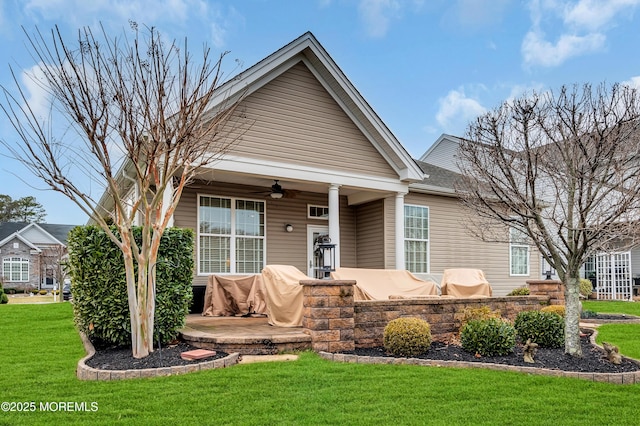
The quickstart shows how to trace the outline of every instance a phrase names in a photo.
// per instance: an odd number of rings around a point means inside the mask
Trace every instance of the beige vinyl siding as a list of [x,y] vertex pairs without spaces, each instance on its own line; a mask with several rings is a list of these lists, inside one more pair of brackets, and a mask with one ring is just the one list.
[[388,197],[384,199],[384,217],[385,245],[384,249],[385,261],[385,269],[396,269],[395,246],[395,197]]
[[357,206],[355,210],[357,233],[356,239],[357,247],[357,267],[362,268],[384,269],[385,265],[384,240],[384,200],[376,201]]
[[430,226],[430,274],[442,274],[444,269],[451,268],[473,268],[482,269],[491,285],[496,296],[505,295],[514,288],[526,285],[526,280],[539,279],[539,252],[532,247],[530,251],[530,275],[525,277],[510,277],[509,252],[509,243],[491,243],[480,241],[469,234],[463,222],[465,215],[461,212],[462,207],[457,198],[411,193],[405,197],[405,204],[429,206]]
[[368,175],[392,178],[399,177],[384,159],[318,81],[303,63],[299,63],[292,68],[247,97],[241,104],[239,111],[251,125],[230,151],[230,155],[277,161],[312,167],[317,167]]
[[[328,205],[328,195],[316,193],[298,193],[295,198],[286,198],[275,200],[261,194],[266,188],[253,187],[220,183],[194,189],[186,189],[174,214],[174,226],[190,228],[197,232],[197,194],[261,200],[266,200],[266,264],[285,264],[295,266],[306,274],[307,268],[307,224],[328,225],[327,220],[307,219],[307,204],[322,205]],[[340,214],[341,240],[341,262],[343,266],[356,267],[355,215],[354,208],[348,206],[346,197],[340,197],[341,210]],[[197,276],[197,265],[194,267],[194,285],[204,285],[207,281],[207,276]],[[285,224],[292,224],[295,230],[290,233],[285,231]],[[197,260],[197,240],[194,255]]]

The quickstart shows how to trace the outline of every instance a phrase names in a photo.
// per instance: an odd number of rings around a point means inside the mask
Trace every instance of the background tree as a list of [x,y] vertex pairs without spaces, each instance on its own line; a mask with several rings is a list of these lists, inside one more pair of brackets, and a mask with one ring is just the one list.
[[17,222],[42,223],[46,216],[44,207],[36,201],[35,197],[31,196],[23,197],[15,200],[8,195],[0,194],[0,222]]
[[496,109],[483,115],[470,125],[459,151],[459,165],[463,175],[458,192],[469,211],[469,222],[474,233],[486,241],[509,241],[510,228],[522,232],[557,272],[565,287],[565,352],[574,356],[581,356],[579,336],[579,270],[589,255],[602,251],[626,249],[636,244],[640,204],[640,133],[638,92],[634,89],[620,85],[591,87],[563,87],[557,92],[536,93],[506,102]]
[[[133,37],[130,41],[126,36],[109,38],[103,27],[97,38],[89,27],[79,31],[77,45],[66,42],[57,27],[46,37],[40,32],[27,36],[33,57],[39,62],[40,85],[50,94],[51,111],[61,111],[80,137],[80,143],[72,138],[74,132],[65,129],[57,136],[55,126],[42,120],[29,104],[27,94],[12,70],[17,91],[14,95],[5,87],[1,106],[19,136],[19,148],[6,143],[13,155],[51,188],[64,194],[74,202],[94,221],[105,230],[122,251],[125,265],[134,357],[145,357],[152,351],[155,304],[155,267],[160,239],[171,218],[185,186],[197,174],[200,167],[211,163],[225,152],[238,136],[242,120],[231,120],[239,99],[228,100],[220,92],[222,55],[216,60],[211,61],[209,49],[205,47],[201,64],[194,64],[188,51],[186,38],[182,49],[175,43],[165,43],[154,28],[140,29],[132,22]],[[82,188],[83,181],[96,174],[106,188],[102,204]],[[132,227],[136,214],[139,218],[144,232],[140,246],[133,237]],[[108,226],[109,221],[115,225],[115,230]]]

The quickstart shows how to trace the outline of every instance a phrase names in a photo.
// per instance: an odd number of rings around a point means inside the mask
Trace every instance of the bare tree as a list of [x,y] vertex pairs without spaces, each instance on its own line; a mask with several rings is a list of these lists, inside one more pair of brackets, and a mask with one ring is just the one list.
[[565,287],[565,352],[573,356],[582,356],[579,341],[579,269],[589,256],[599,251],[628,248],[638,243],[637,236],[640,202],[640,114],[637,91],[626,86],[614,85],[610,87],[603,84],[595,88],[588,85],[561,88],[558,92],[535,93],[508,102],[480,117],[470,125],[459,151],[459,164],[463,177],[457,190],[468,210],[472,230],[483,239],[489,241],[509,241],[509,233],[522,235],[539,250],[550,265],[556,269]]
[[[132,22],[133,37],[109,37],[102,27],[98,37],[87,27],[78,32],[77,46],[66,42],[56,26],[46,38],[40,31],[27,36],[33,57],[39,62],[42,86],[50,95],[52,111],[60,111],[81,138],[81,143],[75,143],[68,129],[58,137],[54,136],[55,123],[42,121],[28,102],[28,95],[12,70],[17,93],[13,94],[5,87],[1,106],[19,136],[19,148],[6,143],[13,155],[51,188],[66,195],[107,232],[124,256],[131,325],[133,357],[146,357],[153,349],[153,335],[155,304],[155,267],[160,240],[185,187],[203,165],[210,164],[222,155],[238,137],[242,121],[233,116],[241,96],[226,98],[222,89],[221,55],[218,60],[211,60],[209,48],[204,47],[201,65],[193,64],[185,39],[183,49],[174,43],[165,43],[154,28],[140,29]],[[83,190],[82,179],[96,174],[106,187],[102,203]],[[140,246],[134,240],[132,229],[135,216],[139,215],[143,231]],[[111,220],[117,229],[114,233],[109,226]],[[71,174],[75,168],[85,175]]]

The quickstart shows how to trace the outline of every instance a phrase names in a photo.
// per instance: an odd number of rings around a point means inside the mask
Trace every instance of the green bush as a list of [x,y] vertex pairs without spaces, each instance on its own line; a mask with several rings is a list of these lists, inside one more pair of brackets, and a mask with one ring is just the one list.
[[501,312],[498,310],[493,311],[490,307],[485,305],[478,308],[465,308],[463,311],[463,316],[461,321],[460,330],[468,322],[472,320],[484,320],[492,318],[501,318]]
[[0,283],[0,304],[7,304],[8,302],[8,297],[3,288],[3,285],[1,281]]
[[471,320],[461,329],[460,336],[461,346],[468,352],[485,356],[507,355],[513,352],[515,346],[516,334],[514,327],[508,321],[498,318],[491,318],[482,320]]
[[37,292],[39,293],[37,294],[42,295],[47,295],[48,291],[43,289]]
[[549,305],[540,309],[541,312],[550,312],[559,315],[564,318],[565,316],[565,306],[563,305]]
[[[97,227],[87,226],[74,228],[69,234],[68,241],[69,259],[67,263],[72,283],[71,291],[74,302],[74,317],[76,326],[94,341],[122,346],[130,346],[131,335],[129,310],[126,286],[125,270],[121,251],[108,237],[104,231]],[[165,231],[161,240],[156,267],[156,302],[154,336],[154,342],[160,341],[165,343],[174,339],[183,325],[192,299],[193,259],[193,231],[188,229],[169,228]],[[135,228],[134,232],[136,240],[141,244],[141,228]]]
[[30,292],[31,294],[35,295],[39,294],[40,290],[36,289],[31,289]]
[[593,290],[592,282],[588,279],[584,278],[580,280],[579,287],[579,291],[580,295],[586,298],[587,298],[592,294]]
[[556,313],[551,312],[531,311],[526,311],[518,313],[514,325],[519,337],[523,341],[530,339],[541,347],[552,348],[562,347],[564,343],[564,319]]
[[384,330],[383,338],[384,346],[387,352],[395,356],[407,357],[416,356],[427,352],[431,344],[431,338],[430,327],[427,321],[417,318],[399,318],[389,322]]
[[530,289],[527,287],[520,287],[513,290],[509,293],[508,292],[507,296],[523,296],[530,295]]

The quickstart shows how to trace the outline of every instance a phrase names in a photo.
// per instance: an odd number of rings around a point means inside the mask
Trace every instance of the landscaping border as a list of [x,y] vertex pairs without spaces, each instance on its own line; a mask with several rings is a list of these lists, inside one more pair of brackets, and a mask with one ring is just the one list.
[[[640,371],[617,373],[601,373],[577,372],[531,367],[516,366],[501,364],[473,362],[433,360],[414,358],[379,357],[371,356],[361,356],[350,354],[332,353],[323,351],[318,352],[319,356],[325,359],[336,362],[356,363],[363,364],[380,364],[411,365],[458,368],[479,368],[500,371],[508,371],[528,374],[561,377],[574,378],[596,382],[602,382],[618,384],[640,384]],[[603,348],[594,341],[597,335],[597,330],[594,329],[594,333],[590,336],[591,343],[603,350]],[[640,365],[640,361],[626,357],[623,358]]]
[[183,374],[194,372],[219,368],[225,368],[237,364],[240,357],[240,353],[233,353],[223,358],[187,365],[155,368],[143,369],[117,370],[105,370],[93,368],[86,365],[86,361],[92,357],[95,353],[95,349],[92,344],[84,333],[80,333],[81,338],[87,355],[79,360],[76,371],[76,375],[79,380],[99,380],[103,381],[167,376]]

